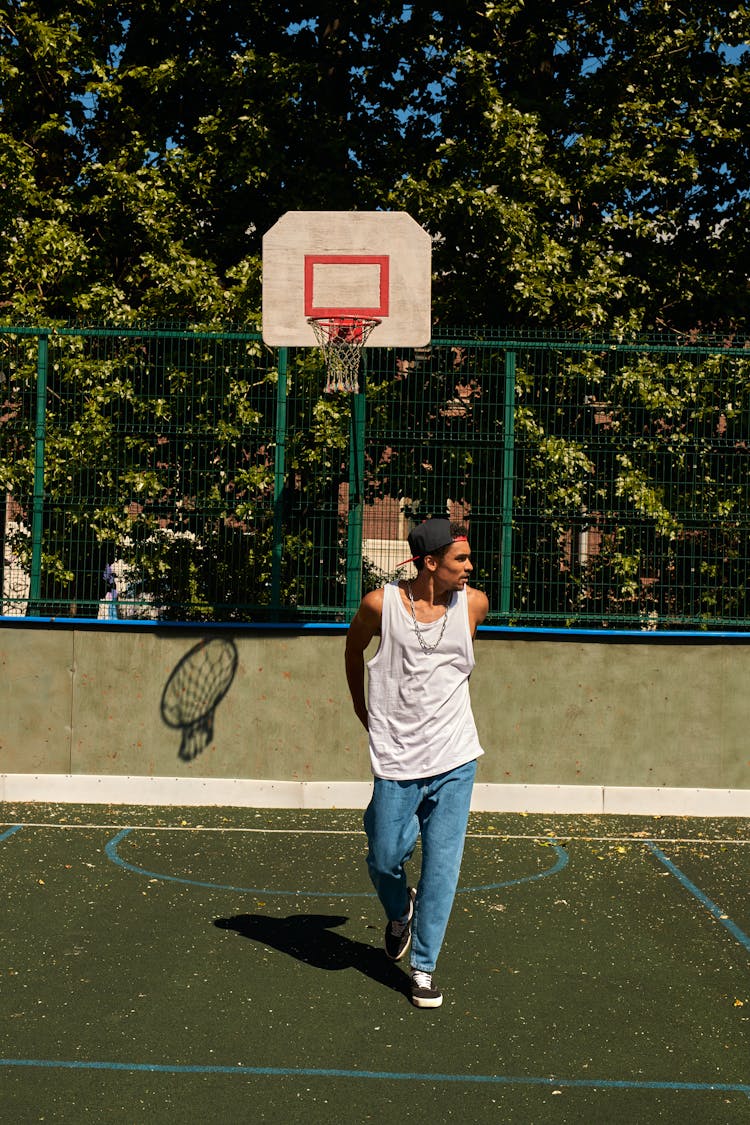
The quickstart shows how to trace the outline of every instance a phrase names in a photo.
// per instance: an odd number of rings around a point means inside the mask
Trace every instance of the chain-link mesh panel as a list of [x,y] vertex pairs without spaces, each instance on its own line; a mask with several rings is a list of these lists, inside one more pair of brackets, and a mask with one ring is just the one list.
[[477,583],[488,592],[494,623],[638,629],[746,628],[749,623],[750,354],[741,341],[611,341],[539,336],[507,339],[497,332],[440,334],[425,349],[373,349],[363,353],[362,394],[325,396],[318,350],[270,353],[255,334],[118,330],[17,328],[0,332],[0,461],[3,614],[124,619],[346,621],[363,592],[407,570],[409,527],[433,513],[468,523]]

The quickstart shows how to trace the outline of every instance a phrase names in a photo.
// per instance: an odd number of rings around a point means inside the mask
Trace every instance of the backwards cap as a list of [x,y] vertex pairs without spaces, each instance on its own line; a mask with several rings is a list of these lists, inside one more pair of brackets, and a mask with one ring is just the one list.
[[453,536],[451,532],[451,522],[445,517],[432,517],[413,529],[408,537],[408,542],[413,553],[412,557],[399,564],[400,566],[424,557],[437,551],[457,541],[466,541],[466,535]]

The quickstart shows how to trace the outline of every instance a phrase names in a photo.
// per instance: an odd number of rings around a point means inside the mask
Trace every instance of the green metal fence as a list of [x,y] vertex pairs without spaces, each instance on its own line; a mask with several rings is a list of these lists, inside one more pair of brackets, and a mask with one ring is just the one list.
[[489,593],[493,624],[637,629],[745,629],[750,623],[750,351],[745,340],[658,337],[625,341],[475,330],[439,335],[424,349],[366,351],[362,393],[325,395],[320,355],[314,350],[270,352],[256,334],[145,328],[0,328],[0,538],[2,542],[2,613],[9,616],[208,621],[347,621],[364,591],[398,574],[410,525],[429,514],[447,512],[469,524],[476,583]]

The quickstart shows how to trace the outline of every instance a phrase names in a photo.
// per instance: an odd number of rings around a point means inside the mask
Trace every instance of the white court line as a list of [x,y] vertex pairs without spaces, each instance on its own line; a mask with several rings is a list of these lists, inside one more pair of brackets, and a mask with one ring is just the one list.
[[[356,836],[364,836],[364,829],[342,829],[271,828],[244,826],[161,825],[138,824],[132,825],[120,823],[114,824],[38,822],[14,821],[0,821],[0,825],[45,829],[122,831],[125,827],[131,831],[157,832],[264,834]],[[576,835],[568,833],[520,834],[467,832],[466,838],[493,840],[501,842],[526,840],[562,844],[570,842],[646,844],[650,842],[676,844],[691,844],[707,846],[724,845],[750,846],[750,839],[691,837],[660,837],[655,834],[641,835]]]

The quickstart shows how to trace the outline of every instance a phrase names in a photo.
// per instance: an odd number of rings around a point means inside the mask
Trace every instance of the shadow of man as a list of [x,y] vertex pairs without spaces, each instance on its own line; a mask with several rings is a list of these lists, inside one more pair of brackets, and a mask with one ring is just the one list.
[[382,950],[330,931],[348,922],[348,917],[313,914],[301,914],[278,918],[257,914],[242,914],[229,918],[219,918],[213,922],[217,928],[235,931],[243,937],[273,948],[316,968],[328,971],[337,971],[352,968],[381,985],[404,995],[408,994],[408,977],[394,963],[389,961]]

